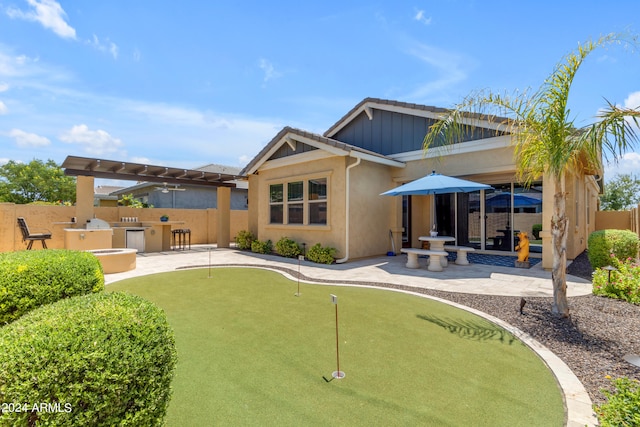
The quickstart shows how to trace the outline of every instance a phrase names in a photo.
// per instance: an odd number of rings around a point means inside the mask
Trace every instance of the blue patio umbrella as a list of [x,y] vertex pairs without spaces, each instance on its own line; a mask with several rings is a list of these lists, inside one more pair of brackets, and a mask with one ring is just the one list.
[[431,174],[382,193],[381,195],[397,196],[408,195],[428,195],[454,193],[461,192],[465,193],[480,190],[494,188],[488,185],[438,174],[434,170]]
[[[486,207],[508,207],[511,203],[511,193],[507,192],[494,195],[487,198],[486,203]],[[542,205],[542,200],[520,194],[513,194],[513,203],[515,208]]]

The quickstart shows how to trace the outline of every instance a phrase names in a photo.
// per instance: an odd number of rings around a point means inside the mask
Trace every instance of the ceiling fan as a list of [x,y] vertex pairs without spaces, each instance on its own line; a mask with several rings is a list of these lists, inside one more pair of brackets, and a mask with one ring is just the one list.
[[169,191],[185,191],[185,189],[183,188],[178,188],[179,186],[179,184],[174,184],[176,185],[172,188],[173,187],[168,187],[167,183],[163,183],[163,186],[161,187],[156,187],[155,189],[156,191],[160,191],[163,193],[169,193]]

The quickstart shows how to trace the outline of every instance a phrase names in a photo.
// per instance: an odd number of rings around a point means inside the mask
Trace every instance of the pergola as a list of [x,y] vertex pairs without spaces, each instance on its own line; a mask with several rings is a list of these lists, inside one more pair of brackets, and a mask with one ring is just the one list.
[[93,217],[94,178],[154,182],[173,184],[185,184],[217,188],[217,208],[218,212],[217,231],[217,241],[218,247],[229,247],[230,235],[230,190],[237,186],[233,181],[244,178],[240,175],[236,175],[179,168],[83,157],[68,156],[61,165],[66,175],[78,177],[77,182],[76,206],[78,220],[82,223]]

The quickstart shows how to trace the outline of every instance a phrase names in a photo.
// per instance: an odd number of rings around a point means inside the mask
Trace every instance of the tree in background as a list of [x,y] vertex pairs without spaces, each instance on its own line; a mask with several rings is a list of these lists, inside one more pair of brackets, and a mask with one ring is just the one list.
[[631,174],[617,174],[612,180],[605,185],[604,194],[600,196],[601,208],[603,210],[612,211],[627,210],[640,204],[640,180],[637,175]]
[[[581,128],[577,128],[568,106],[568,99],[574,78],[581,65],[591,52],[604,46],[621,42],[624,36],[611,34],[578,46],[576,50],[564,57],[538,90],[530,96],[526,92],[507,96],[486,91],[471,95],[441,116],[439,121],[432,125],[424,140],[424,151],[441,144],[451,145],[461,141],[467,133],[478,129],[481,120],[492,122],[497,131],[510,134],[515,150],[516,171],[520,182],[529,185],[545,175],[549,177],[554,197],[551,222],[542,226],[551,232],[553,257],[552,276],[554,300],[552,311],[563,317],[569,317],[566,278],[566,256],[569,221],[566,211],[567,193],[565,187],[565,177],[568,172],[579,173],[601,169],[601,156],[611,154],[616,160],[638,142],[636,131],[640,116],[640,110],[623,108],[611,103],[599,112],[596,122]],[[626,41],[637,46],[636,36]]]
[[40,202],[70,204],[75,203],[76,193],[76,181],[74,177],[65,176],[64,171],[52,159],[45,162],[34,159],[28,164],[17,162],[12,160],[0,167],[0,201],[21,204]]
[[153,208],[153,205],[150,205],[139,200],[134,197],[133,194],[122,195],[122,196],[118,201],[118,206],[125,206],[135,208]]

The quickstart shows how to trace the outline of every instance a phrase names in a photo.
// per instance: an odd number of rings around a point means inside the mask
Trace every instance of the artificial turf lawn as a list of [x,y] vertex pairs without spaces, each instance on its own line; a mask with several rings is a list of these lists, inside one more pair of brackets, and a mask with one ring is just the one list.
[[[406,294],[376,289],[300,284],[301,296],[296,298],[297,284],[274,272],[247,268],[215,268],[205,269],[179,271],[134,278],[109,285],[107,291],[125,290],[149,299],[164,309],[175,332],[178,356],[173,395],[166,418],[167,426],[250,425],[336,425],[561,426],[564,422],[563,400],[554,376],[536,354],[506,331],[475,315],[439,302]],[[337,365],[336,352],[335,306],[331,303],[330,294],[338,295],[340,367],[347,377],[327,382]]]

